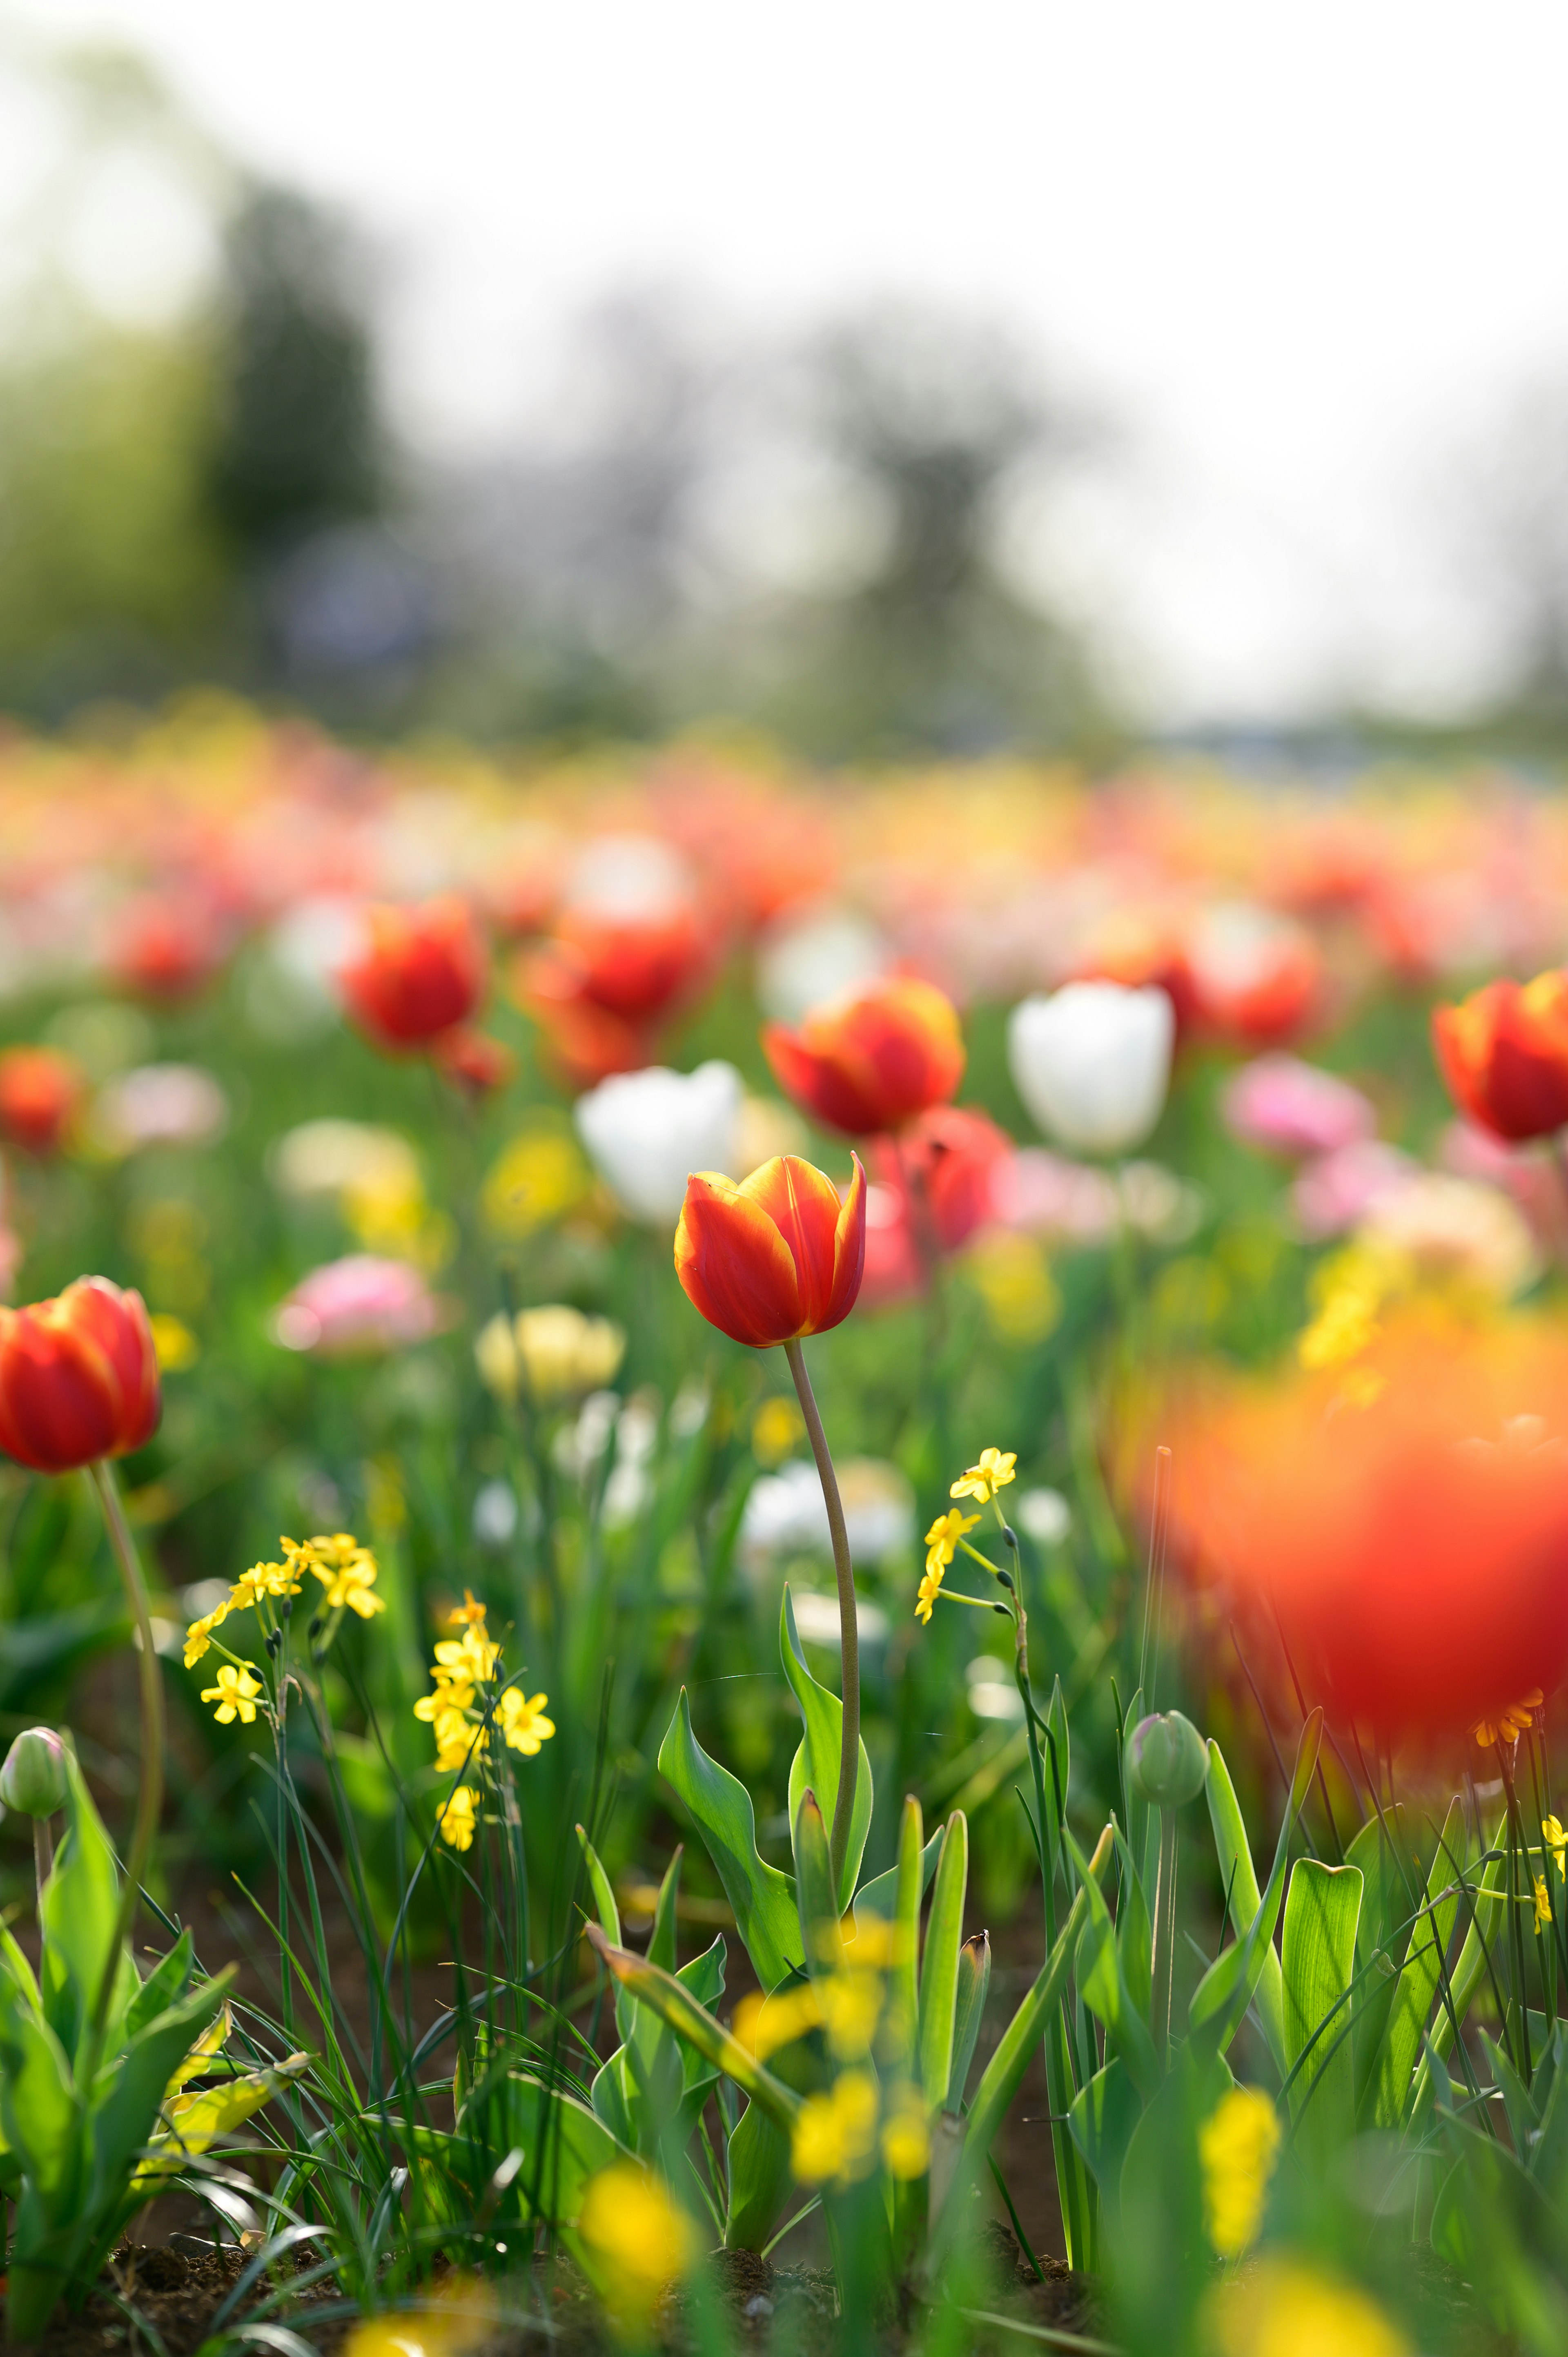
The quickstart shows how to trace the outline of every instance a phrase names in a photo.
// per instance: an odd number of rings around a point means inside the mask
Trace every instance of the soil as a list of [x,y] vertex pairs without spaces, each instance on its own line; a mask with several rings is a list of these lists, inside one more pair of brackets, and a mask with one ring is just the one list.
[[157,2345],[149,2332],[134,2330],[137,2319],[158,2335],[168,2357],[189,2357],[208,2335],[213,2316],[231,2289],[244,2265],[243,2255],[233,2247],[186,2251],[171,2246],[125,2246],[116,2253],[102,2280],[104,2287],[92,2293],[81,2310],[72,2314],[61,2305],[36,2347],[39,2357],[104,2357],[117,2350],[144,2352]]

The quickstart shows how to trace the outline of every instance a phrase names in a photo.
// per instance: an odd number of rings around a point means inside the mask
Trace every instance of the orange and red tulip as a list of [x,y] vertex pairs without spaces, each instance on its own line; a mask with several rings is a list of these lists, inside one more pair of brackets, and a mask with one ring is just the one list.
[[415,906],[378,906],[367,910],[364,941],[338,976],[345,1001],[354,1020],[376,1044],[393,1050],[426,1047],[473,1014],[485,988],[487,961],[483,942],[468,906],[457,896],[445,896]]
[[759,1350],[824,1331],[841,1323],[854,1304],[862,1283],[865,1241],[865,1178],[857,1157],[849,1190],[842,1200],[831,1179],[812,1165],[789,1154],[768,1161],[739,1184],[717,1173],[696,1173],[690,1177],[674,1244],[675,1271],[687,1296],[708,1321],[738,1341]]
[[0,1053],[0,1136],[32,1154],[43,1157],[58,1151],[85,1093],[85,1075],[73,1058],[48,1047],[18,1046]]
[[763,1045],[777,1079],[796,1103],[823,1125],[854,1136],[887,1132],[950,1098],[964,1071],[965,1051],[956,1009],[940,989],[911,976],[894,976],[867,985],[807,1015],[796,1031],[776,1023],[763,1029]]
[[508,1084],[516,1075],[517,1059],[509,1047],[488,1033],[460,1024],[439,1037],[433,1050],[434,1060],[443,1075],[472,1098],[481,1098]]
[[150,1326],[141,1296],[97,1276],[77,1279],[59,1297],[20,1308],[0,1308],[0,1450],[38,1471],[58,1473],[141,1448],[156,1431],[161,1413],[159,1371]]
[[682,904],[646,918],[610,917],[593,910],[568,910],[550,941],[518,963],[515,988],[520,1004],[543,1028],[555,1060],[572,1083],[585,1088],[618,1072],[637,1070],[655,1060],[657,1028],[699,990],[714,968],[718,947],[715,925],[690,904]]
[[1568,972],[1552,969],[1523,985],[1504,978],[1494,982],[1457,1005],[1438,1007],[1433,1015],[1433,1041],[1443,1077],[1460,1109],[1475,1123],[1498,1138],[1518,1143],[1548,1134],[1568,1124]]

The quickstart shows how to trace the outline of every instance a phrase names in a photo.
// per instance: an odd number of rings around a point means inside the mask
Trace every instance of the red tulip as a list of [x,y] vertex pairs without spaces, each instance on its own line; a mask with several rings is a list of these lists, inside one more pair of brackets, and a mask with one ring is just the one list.
[[207,899],[193,893],[148,892],[129,902],[119,913],[113,929],[107,964],[116,982],[143,996],[173,1003],[195,994],[217,974],[230,945],[230,934]]
[[0,1054],[0,1135],[34,1155],[46,1156],[59,1150],[85,1092],[85,1076],[73,1058],[48,1047],[17,1046]]
[[484,991],[487,955],[467,904],[454,895],[412,906],[378,906],[367,910],[365,937],[360,951],[339,973],[339,985],[351,1017],[376,1044],[393,1050],[426,1047],[472,1014]]
[[1438,1007],[1432,1017],[1434,1049],[1444,1081],[1458,1105],[1476,1124],[1505,1141],[1520,1142],[1552,1133],[1568,1124],[1568,972],[1552,969],[1522,986],[1511,980],[1497,980],[1458,1005]]
[[482,1097],[505,1085],[516,1076],[517,1058],[503,1042],[484,1032],[459,1025],[441,1036],[434,1046],[434,1060],[444,1076],[471,1097]]
[[1541,1323],[1480,1329],[1412,1314],[1389,1328],[1353,1365],[1256,1387],[1229,1382],[1204,1397],[1184,1378],[1184,1403],[1160,1421],[1159,1437],[1174,1445],[1176,1536],[1194,1576],[1219,1591],[1221,1627],[1235,1619],[1264,1661],[1283,1633],[1304,1695],[1341,1725],[1447,1746],[1538,1688],[1552,1689],[1568,1664],[1568,1338]]
[[776,1024],[765,1028],[762,1044],[779,1083],[794,1100],[823,1125],[854,1135],[889,1131],[951,1097],[964,1071],[965,1053],[956,1009],[940,990],[914,977],[896,976],[874,982],[808,1014],[796,1032]]
[[848,1194],[842,1200],[825,1173],[788,1154],[767,1162],[738,1185],[718,1173],[696,1173],[690,1177],[674,1244],[675,1269],[684,1291],[704,1318],[736,1340],[758,1349],[828,1330],[846,1318],[861,1288],[865,1246],[865,1176],[857,1157]]
[[16,1309],[0,1308],[0,1450],[38,1471],[59,1473],[143,1447],[157,1427],[162,1409],[157,1359],[142,1297],[97,1276],[78,1279],[57,1298]]

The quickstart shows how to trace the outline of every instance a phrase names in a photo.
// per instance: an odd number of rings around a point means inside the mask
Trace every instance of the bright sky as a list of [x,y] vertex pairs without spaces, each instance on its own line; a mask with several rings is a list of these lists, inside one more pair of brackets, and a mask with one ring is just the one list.
[[111,32],[138,42],[243,155],[353,207],[393,260],[403,410],[448,446],[494,436],[526,381],[529,347],[578,304],[638,279],[693,285],[745,326],[776,332],[884,291],[956,302],[1007,320],[1122,419],[1138,457],[1115,497],[1085,501],[1066,562],[1142,665],[1162,712],[1269,712],[1347,688],[1452,702],[1481,673],[1485,637],[1447,592],[1451,546],[1432,519],[1455,456],[1523,384],[1568,362],[1568,250],[1563,201],[1568,8],[1549,0],[31,0],[22,18],[52,32]]

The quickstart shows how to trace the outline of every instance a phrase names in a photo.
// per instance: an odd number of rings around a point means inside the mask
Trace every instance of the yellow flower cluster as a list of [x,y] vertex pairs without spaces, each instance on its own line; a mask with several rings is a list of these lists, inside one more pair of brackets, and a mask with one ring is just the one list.
[[1221,2258],[1236,2258],[1255,2240],[1283,2136],[1274,2104],[1263,2090],[1239,2086],[1228,2093],[1197,2133],[1206,2224],[1211,2244]]
[[[183,1659],[188,1670],[212,1651],[215,1631],[238,1612],[257,1609],[266,1637],[273,1638],[278,1624],[273,1607],[301,1593],[304,1573],[310,1572],[327,1590],[326,1606],[336,1612],[348,1608],[367,1620],[384,1607],[384,1599],[375,1593],[378,1567],[374,1555],[349,1534],[340,1533],[299,1542],[285,1535],[279,1540],[284,1560],[258,1562],[244,1572],[216,1608],[189,1623],[186,1632]],[[227,1660],[215,1673],[215,1684],[201,1690],[201,1700],[216,1705],[214,1716],[220,1724],[252,1724],[263,1689],[252,1664],[218,1644]]]
[[611,2312],[625,2323],[644,2321],[666,2286],[690,2270],[702,2246],[693,2221],[675,2203],[660,2180],[641,2166],[628,2160],[614,2162],[587,2182],[576,2228]]
[[916,1617],[929,1624],[935,1602],[940,1593],[945,1571],[954,1559],[959,1544],[970,1530],[979,1525],[980,1515],[964,1515],[961,1507],[953,1507],[935,1520],[926,1534],[925,1573],[918,1592]]
[[[448,1620],[461,1634],[435,1642],[431,1674],[434,1691],[413,1704],[414,1716],[432,1727],[436,1748],[435,1766],[441,1775],[453,1774],[482,1762],[489,1749],[489,1719],[492,1714],[506,1746],[528,1757],[535,1756],[556,1730],[544,1710],[549,1697],[542,1692],[530,1697],[508,1686],[491,1705],[481,1690],[492,1684],[500,1661],[501,1647],[489,1636],[485,1606],[466,1590],[464,1603],[453,1609]],[[444,1840],[461,1851],[472,1843],[480,1795],[472,1786],[459,1784],[443,1807],[438,1822]]]

